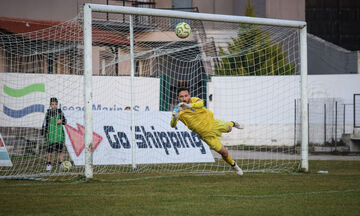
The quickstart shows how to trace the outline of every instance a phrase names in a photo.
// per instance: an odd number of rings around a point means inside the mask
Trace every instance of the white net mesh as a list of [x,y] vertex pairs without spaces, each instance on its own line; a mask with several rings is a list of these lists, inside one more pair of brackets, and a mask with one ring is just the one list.
[[[190,131],[181,123],[174,129],[170,127],[171,112],[178,102],[176,92],[179,87],[188,87],[192,96],[203,99],[207,108],[214,112],[215,118],[225,121],[237,121],[246,127],[242,130],[233,129],[231,133],[223,134],[221,140],[237,163],[246,172],[271,171],[286,171],[298,169],[300,156],[296,154],[296,147],[299,143],[300,126],[295,101],[300,97],[299,30],[294,28],[167,18],[143,16],[134,16],[134,39],[135,77],[131,83],[130,67],[129,15],[111,15],[108,21],[103,14],[94,13],[92,46],[93,58],[93,81],[94,155],[94,174],[133,172],[132,165],[136,165],[138,172],[173,172],[177,173],[218,172],[228,172],[232,169],[194,133]],[[1,177],[22,177],[45,176],[61,178],[70,178],[84,172],[84,133],[83,36],[82,18],[78,17],[63,23],[36,21],[29,21],[19,24],[10,20],[1,21],[0,50],[0,74],[1,85],[0,131],[6,147],[2,148],[2,162],[11,160],[12,166],[0,166]],[[62,157],[55,149],[51,154],[52,171],[46,171],[49,152],[48,142],[40,132],[52,97],[56,97],[67,122],[62,127],[65,134],[65,144]],[[174,28],[178,22],[188,22],[192,30],[189,38],[181,39],[174,34]],[[29,26],[35,30],[28,33],[17,33],[8,24]],[[58,164],[61,158],[74,164],[70,171],[63,171]],[[131,134],[132,111],[134,115],[135,137]],[[133,111],[124,110],[129,106]]]

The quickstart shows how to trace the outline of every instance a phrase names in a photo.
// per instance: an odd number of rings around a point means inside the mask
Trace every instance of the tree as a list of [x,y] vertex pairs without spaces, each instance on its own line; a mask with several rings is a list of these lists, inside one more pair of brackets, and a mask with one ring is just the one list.
[[[237,38],[232,38],[232,42],[228,42],[226,48],[219,46],[219,58],[217,62],[215,62],[215,75],[290,75],[295,74],[295,63],[288,63],[288,55],[286,51],[283,51],[282,44],[274,44],[271,39],[270,34],[257,25],[249,24],[240,24],[240,29],[237,34]],[[250,0],[249,0],[246,9],[246,16],[256,17],[255,14]]]

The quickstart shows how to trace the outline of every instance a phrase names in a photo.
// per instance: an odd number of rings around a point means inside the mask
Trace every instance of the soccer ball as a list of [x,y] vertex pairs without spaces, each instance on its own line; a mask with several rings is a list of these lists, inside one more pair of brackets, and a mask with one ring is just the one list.
[[61,167],[63,171],[69,171],[72,167],[72,163],[69,161],[64,161],[61,163]]
[[175,29],[175,32],[178,37],[184,39],[182,38],[187,38],[190,34],[191,33],[191,29],[190,25],[184,22],[182,22],[178,24],[177,25]]

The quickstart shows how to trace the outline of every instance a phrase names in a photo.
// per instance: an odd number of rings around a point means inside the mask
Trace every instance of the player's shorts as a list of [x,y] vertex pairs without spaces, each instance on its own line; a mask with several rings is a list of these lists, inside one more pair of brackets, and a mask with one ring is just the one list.
[[48,153],[52,153],[54,151],[58,152],[62,152],[63,151],[64,143],[62,142],[56,142],[58,143],[49,144],[51,145],[47,146],[47,151]]
[[221,137],[222,133],[230,131],[229,130],[228,124],[220,120],[216,119],[215,118],[215,123],[211,131],[205,134],[203,135],[205,136],[201,136],[201,139],[209,145],[209,147],[218,152],[222,147],[222,145],[219,137]]

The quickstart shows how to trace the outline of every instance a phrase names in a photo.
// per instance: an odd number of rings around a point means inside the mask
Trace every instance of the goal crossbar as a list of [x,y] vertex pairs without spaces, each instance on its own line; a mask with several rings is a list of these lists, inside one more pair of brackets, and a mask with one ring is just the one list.
[[191,19],[195,19],[203,21],[227,22],[234,23],[260,24],[265,25],[271,25],[287,27],[302,28],[306,26],[306,22],[301,21],[285,20],[277,19],[263,18],[240,16],[225,15],[204,13],[199,13],[180,11],[167,10],[161,9],[141,8],[121,6],[117,6],[96,4],[85,4],[84,7],[88,7],[91,11],[96,12],[101,12],[118,13],[132,15],[156,16],[161,17],[182,18]]

